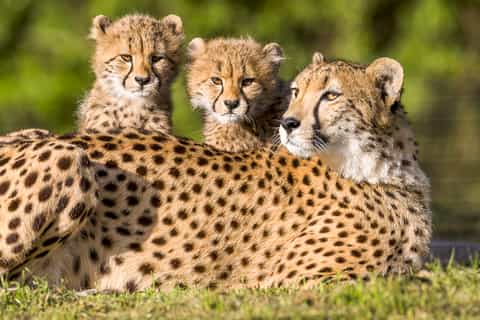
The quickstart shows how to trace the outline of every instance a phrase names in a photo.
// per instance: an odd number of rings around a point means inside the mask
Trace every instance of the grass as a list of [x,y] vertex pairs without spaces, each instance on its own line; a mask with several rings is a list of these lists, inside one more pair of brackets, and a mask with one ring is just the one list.
[[115,295],[101,294],[79,297],[75,292],[64,289],[49,289],[45,282],[39,281],[35,289],[23,286],[15,290],[0,289],[0,319],[111,319],[280,319],[448,319],[480,319],[480,276],[478,263],[474,263],[472,267],[450,266],[442,269],[438,264],[433,264],[428,267],[430,271],[425,275],[413,277],[375,278],[368,282],[325,284],[309,290],[298,289],[237,290],[223,293],[196,289],[176,289],[168,293],[161,293],[151,290],[134,294],[123,294]]

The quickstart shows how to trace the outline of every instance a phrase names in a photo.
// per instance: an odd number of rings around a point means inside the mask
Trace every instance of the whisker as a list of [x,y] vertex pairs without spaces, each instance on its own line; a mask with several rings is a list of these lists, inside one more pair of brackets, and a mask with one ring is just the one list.
[[325,151],[326,149],[326,145],[323,141],[316,139],[312,141],[312,144],[316,150],[321,151]]

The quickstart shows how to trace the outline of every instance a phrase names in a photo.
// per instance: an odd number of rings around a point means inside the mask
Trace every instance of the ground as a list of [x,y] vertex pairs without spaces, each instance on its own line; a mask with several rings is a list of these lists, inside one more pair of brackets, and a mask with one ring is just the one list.
[[386,279],[378,278],[368,282],[325,284],[311,290],[279,289],[263,290],[242,290],[225,293],[191,289],[177,289],[169,293],[161,293],[150,291],[135,294],[78,296],[75,292],[61,289],[47,289],[46,284],[40,281],[36,289],[21,287],[16,290],[0,289],[0,313],[2,319],[85,319],[89,318],[102,319],[110,318],[131,319],[321,319],[370,319],[471,319],[480,317],[480,283],[479,262],[474,262],[471,267],[450,266],[443,268],[436,264],[428,265],[430,272],[426,272],[417,277],[407,278],[403,277]]

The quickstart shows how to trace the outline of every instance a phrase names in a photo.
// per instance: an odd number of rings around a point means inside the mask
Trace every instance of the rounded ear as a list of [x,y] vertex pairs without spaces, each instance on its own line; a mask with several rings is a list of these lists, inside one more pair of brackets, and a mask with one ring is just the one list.
[[107,17],[103,15],[98,15],[93,19],[89,37],[91,39],[96,40],[100,37],[106,34],[107,28],[111,25],[112,21]]
[[366,70],[367,74],[375,81],[375,86],[381,90],[382,98],[387,108],[390,108],[394,103],[399,101],[401,96],[403,83],[404,73],[403,69],[400,63],[393,59],[389,58],[378,58],[369,65]]
[[188,45],[187,50],[188,57],[192,60],[197,58],[206,51],[206,44],[205,40],[199,37],[195,37],[197,38],[192,39]]
[[171,14],[172,15],[168,15],[161,19],[161,22],[166,26],[176,35],[182,34],[183,32],[183,24],[182,20],[179,16]]
[[312,63],[316,65],[320,65],[324,63],[324,56],[319,52],[315,52],[312,57]]
[[282,49],[280,45],[277,43],[272,42],[265,45],[262,50],[265,55],[270,58],[270,60],[273,64],[278,65],[284,60],[284,54]]

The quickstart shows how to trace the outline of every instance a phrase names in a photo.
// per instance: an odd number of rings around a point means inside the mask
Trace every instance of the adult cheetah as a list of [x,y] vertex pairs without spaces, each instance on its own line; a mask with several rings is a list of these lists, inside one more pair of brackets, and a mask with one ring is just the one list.
[[[282,148],[275,152],[262,149],[233,154],[187,140],[156,133],[129,130],[76,135],[45,139],[45,144],[66,143],[83,149],[93,164],[98,192],[98,205],[78,234],[48,256],[32,261],[30,269],[33,275],[46,277],[52,285],[63,279],[68,287],[79,289],[95,288],[101,290],[135,291],[154,285],[163,290],[179,284],[215,288],[261,287],[306,284],[313,285],[332,277],[363,278],[372,273],[383,274],[402,273],[418,269],[427,253],[431,230],[428,182],[419,167],[413,148],[412,134],[399,103],[403,71],[399,64],[389,59],[380,59],[365,67],[338,61],[326,62],[317,54],[310,65],[296,78],[293,99],[283,123],[282,141],[291,152],[312,158],[301,159]],[[378,156],[368,156],[370,167],[380,169],[367,171],[346,170],[349,166],[341,167],[340,174],[325,165],[330,159],[330,154],[324,158],[322,150],[358,158],[378,152]],[[346,149],[336,146],[344,136]],[[359,148],[349,148],[356,136]],[[338,128],[332,133],[329,128],[338,124]]]
[[277,43],[270,43],[263,46],[253,39],[221,38],[206,40],[199,38],[194,38],[190,43],[188,47],[189,62],[187,66],[187,90],[193,107],[202,110],[204,123],[203,136],[206,143],[222,150],[236,152],[251,150],[262,147],[270,143],[279,126],[279,121],[288,106],[289,87],[279,76],[280,65],[283,59],[283,51]]

